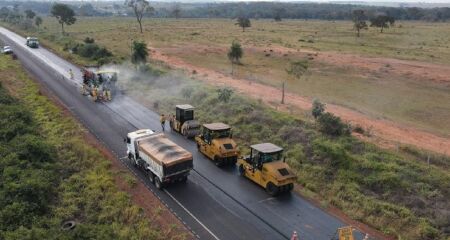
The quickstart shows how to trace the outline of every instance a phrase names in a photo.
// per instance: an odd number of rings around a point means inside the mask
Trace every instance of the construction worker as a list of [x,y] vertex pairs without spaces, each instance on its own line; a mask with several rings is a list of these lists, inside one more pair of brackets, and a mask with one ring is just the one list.
[[299,240],[298,235],[296,231],[294,231],[290,239],[291,240]]
[[165,131],[165,126],[166,118],[164,114],[161,114],[160,119],[161,124],[162,128],[162,131]]
[[97,87],[94,87],[92,91],[92,95],[93,101],[97,101],[97,96],[98,98],[97,94],[98,90],[97,91]]
[[75,79],[74,78],[74,74],[72,70],[73,69],[69,69],[69,75],[71,80]]

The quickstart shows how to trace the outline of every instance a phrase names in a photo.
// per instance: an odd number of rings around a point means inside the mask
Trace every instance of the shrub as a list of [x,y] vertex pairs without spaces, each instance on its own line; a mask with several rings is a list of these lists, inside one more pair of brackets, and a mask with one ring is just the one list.
[[318,120],[317,121],[319,125],[319,131],[320,131],[325,134],[333,136],[349,135],[350,133],[350,129],[348,125],[342,122],[342,120],[338,117],[331,113],[327,112],[319,116]]
[[312,106],[312,110],[311,111],[314,118],[316,119],[320,116],[322,115],[325,110],[325,104],[321,103],[318,99],[314,99]]
[[223,102],[228,102],[230,99],[233,93],[233,90],[229,88],[219,88],[221,89],[217,89],[218,97],[219,100]]
[[89,44],[91,44],[95,42],[94,38],[91,38],[87,37],[84,39],[84,43]]

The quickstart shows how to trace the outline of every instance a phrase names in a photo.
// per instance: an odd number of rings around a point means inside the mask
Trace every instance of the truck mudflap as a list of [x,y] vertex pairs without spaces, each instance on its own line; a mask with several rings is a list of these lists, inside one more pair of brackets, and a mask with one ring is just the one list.
[[181,181],[183,182],[186,181],[188,176],[190,172],[190,168],[189,170],[181,171],[164,177],[162,180],[165,183],[171,183]]

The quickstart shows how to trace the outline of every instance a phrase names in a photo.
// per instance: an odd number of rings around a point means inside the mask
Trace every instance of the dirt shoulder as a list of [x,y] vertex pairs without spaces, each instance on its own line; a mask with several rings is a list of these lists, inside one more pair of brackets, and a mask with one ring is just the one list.
[[[389,120],[381,119],[375,119],[356,111],[340,106],[331,104],[327,104],[327,110],[337,115],[355,125],[359,125],[366,129],[371,129],[372,137],[362,137],[368,141],[373,142],[383,147],[396,147],[400,144],[414,145],[416,147],[443,154],[450,155],[450,139],[442,137],[408,126],[404,126]],[[312,103],[312,99],[289,93],[286,94],[286,105],[282,107],[273,104],[280,102],[281,90],[270,86],[257,83],[243,79],[235,78],[213,70],[188,63],[179,58],[167,55],[158,49],[151,49],[153,59],[161,61],[172,67],[185,70],[190,73],[195,72],[199,79],[208,83],[219,86],[229,86],[241,93],[256,99],[260,99],[267,104],[271,106],[285,111],[289,111],[289,105],[296,108],[309,111]],[[406,64],[407,61],[391,59],[390,61],[395,64],[395,68],[400,68],[400,66],[411,66],[412,63]],[[450,68],[448,68],[449,75],[445,76],[436,75],[432,79],[447,79],[450,74]],[[422,71],[429,76],[435,72],[431,69],[426,69]],[[333,56],[331,54],[320,53],[317,55],[329,56]],[[328,61],[333,61],[338,57],[330,57]],[[344,57],[350,60],[352,59],[352,55]],[[374,63],[374,65],[379,65],[382,63]],[[369,64],[367,67],[375,67]],[[439,65],[445,69],[448,67]],[[360,62],[355,59],[355,63]],[[276,48],[285,50],[285,48]],[[404,70],[410,73],[410,70]],[[423,67],[428,64],[424,63]],[[410,68],[416,69],[415,66]]]

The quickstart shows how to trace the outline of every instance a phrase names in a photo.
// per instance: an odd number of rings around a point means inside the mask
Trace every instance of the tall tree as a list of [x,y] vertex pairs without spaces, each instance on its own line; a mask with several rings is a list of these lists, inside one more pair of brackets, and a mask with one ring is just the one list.
[[231,63],[232,71],[232,76],[234,72],[233,66],[234,68],[234,64],[239,63],[243,55],[243,51],[239,42],[235,41],[233,41],[231,46],[227,55]]
[[133,51],[132,53],[131,60],[133,64],[142,64],[146,62],[147,61],[148,53],[147,46],[145,42],[134,41],[133,44],[133,48],[132,46]]
[[274,20],[278,22],[278,21],[282,21],[282,16],[286,13],[286,9],[284,8],[276,8],[274,11]]
[[364,29],[368,29],[368,27],[366,21],[367,18],[365,14],[364,10],[354,10],[352,13],[353,22],[354,24],[354,28],[357,32],[357,37],[360,37],[360,31]]
[[238,17],[237,21],[238,22],[234,24],[237,25],[239,25],[243,30],[244,33],[245,29],[246,28],[251,27],[251,23],[249,18],[245,17]]
[[73,10],[68,5],[64,4],[57,3],[55,4],[54,4],[51,10],[51,15],[55,17],[61,25],[61,29],[63,34],[64,34],[64,24],[69,25],[73,25],[76,21],[75,14]]
[[28,10],[25,11],[25,15],[27,19],[33,19],[36,15],[37,14],[33,11],[28,9]]
[[37,16],[35,19],[35,25],[39,28],[40,25],[42,24],[43,20],[41,17]]
[[395,19],[392,17],[385,15],[379,15],[375,17],[371,19],[370,18],[371,25],[369,26],[373,27],[377,27],[381,29],[380,32],[383,33],[384,28],[388,28],[394,24],[395,23]]
[[146,0],[126,0],[125,3],[128,7],[132,8],[135,15],[140,28],[140,33],[143,33],[142,23],[142,19],[145,14],[150,12],[154,11],[154,8],[150,6],[149,2]]
[[181,17],[181,8],[179,4],[177,3],[176,3],[173,8],[172,11],[172,16],[176,18],[177,19]]

